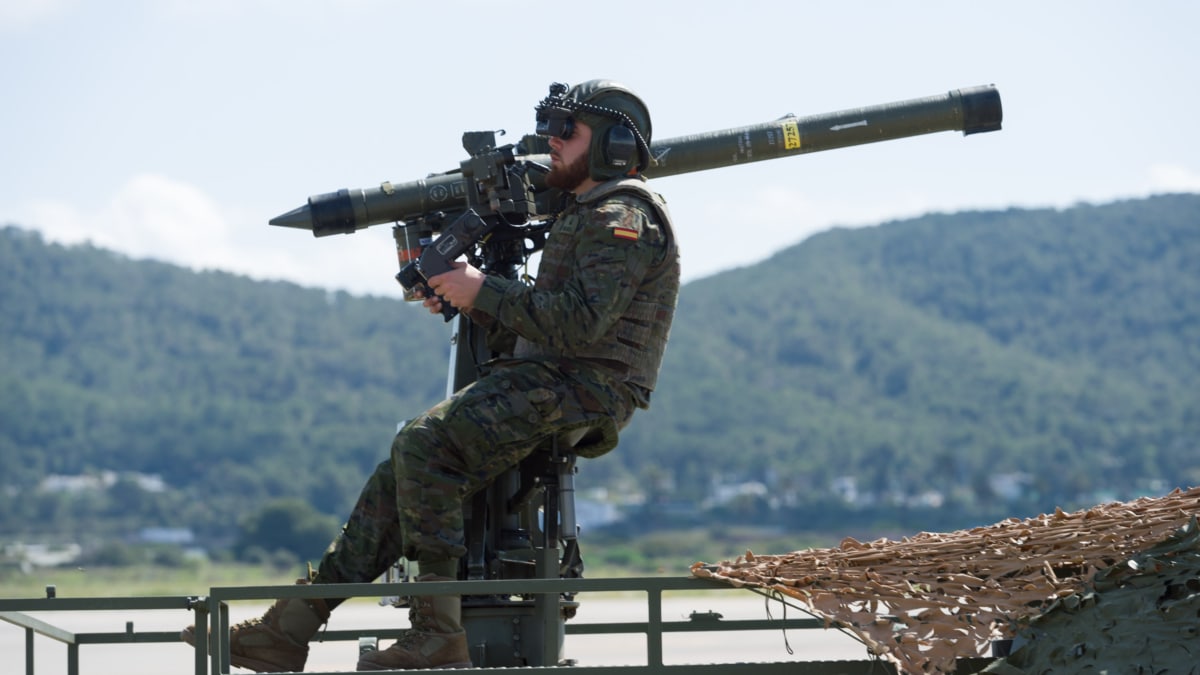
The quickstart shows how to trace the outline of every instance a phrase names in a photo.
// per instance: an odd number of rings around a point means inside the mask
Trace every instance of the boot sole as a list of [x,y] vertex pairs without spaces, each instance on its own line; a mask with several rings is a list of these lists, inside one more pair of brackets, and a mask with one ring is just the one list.
[[[450,664],[422,667],[421,669],[437,670],[440,669],[464,669],[473,668],[472,662],[459,662]],[[360,672],[367,671],[381,671],[394,670],[394,668],[383,666],[376,666],[376,664],[366,664],[370,667],[365,667],[361,661],[355,669]]]

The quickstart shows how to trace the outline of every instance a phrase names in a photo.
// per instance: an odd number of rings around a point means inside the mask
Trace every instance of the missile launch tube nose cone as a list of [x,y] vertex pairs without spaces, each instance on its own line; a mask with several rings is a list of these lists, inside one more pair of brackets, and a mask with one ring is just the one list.
[[965,88],[958,90],[962,102],[963,118],[963,135],[1000,130],[1003,116],[1001,101],[998,90],[992,85]]
[[311,230],[313,226],[312,215],[310,207],[306,204],[269,220],[269,224],[279,226]]

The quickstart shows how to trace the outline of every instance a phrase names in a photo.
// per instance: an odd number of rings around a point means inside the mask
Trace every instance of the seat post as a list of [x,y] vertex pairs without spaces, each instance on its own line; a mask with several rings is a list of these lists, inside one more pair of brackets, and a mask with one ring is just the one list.
[[[467,499],[465,531],[468,552],[465,571],[469,579],[551,579],[582,575],[582,562],[579,554],[574,497],[575,445],[584,434],[582,430],[542,444],[518,466],[505,472],[481,492]],[[463,623],[476,667],[557,666],[563,659],[566,620],[573,616],[578,605],[572,595],[544,593],[512,596],[464,596]]]
[[[561,559],[557,560],[558,566],[556,577],[582,578],[582,562],[578,545],[578,529],[575,506],[575,490],[576,456],[573,451],[574,442],[565,449],[561,447],[562,441],[556,437],[551,452],[552,468],[550,472],[553,485],[547,485],[545,511],[547,539],[546,548],[556,547],[560,541],[563,547]],[[541,578],[549,574],[539,574]]]

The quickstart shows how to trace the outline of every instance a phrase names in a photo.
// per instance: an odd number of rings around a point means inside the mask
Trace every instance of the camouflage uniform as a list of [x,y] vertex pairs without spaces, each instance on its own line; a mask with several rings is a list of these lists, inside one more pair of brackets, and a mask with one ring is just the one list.
[[390,460],[381,463],[368,481],[340,536],[333,542],[321,562],[315,582],[365,582],[379,577],[400,555],[423,562],[456,559],[464,554],[462,501],[557,434],[586,427],[598,441],[575,449],[580,456],[595,457],[612,449],[635,408],[647,408],[669,332],[679,287],[679,255],[665,204],[637,178],[609,181],[576,198],[557,218],[550,231],[534,286],[488,275],[470,313],[473,320],[489,328],[489,344],[514,356],[490,362],[476,381],[406,425],[394,439]]

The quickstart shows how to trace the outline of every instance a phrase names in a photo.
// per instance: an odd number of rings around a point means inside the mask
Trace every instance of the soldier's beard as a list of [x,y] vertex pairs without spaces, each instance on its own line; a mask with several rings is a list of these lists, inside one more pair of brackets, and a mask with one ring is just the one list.
[[571,164],[552,169],[546,176],[546,183],[551,187],[558,188],[569,192],[573,190],[589,177],[588,155],[580,155]]

